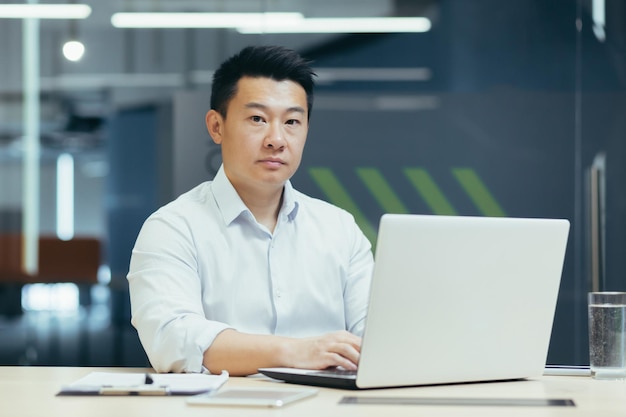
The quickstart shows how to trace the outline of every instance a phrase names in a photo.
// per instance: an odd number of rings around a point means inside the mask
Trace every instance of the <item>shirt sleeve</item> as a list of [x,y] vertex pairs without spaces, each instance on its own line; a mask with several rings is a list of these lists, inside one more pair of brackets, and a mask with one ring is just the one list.
[[190,230],[183,220],[162,215],[157,212],[145,222],[140,232],[132,253],[128,277],[131,307],[131,323],[135,327],[150,362],[157,372],[203,372],[203,355],[218,334],[230,326],[223,323],[207,320],[204,314],[201,299],[201,282],[198,274],[196,250]]
[[351,229],[349,236],[353,236],[350,262],[344,296],[345,313],[347,330],[352,333],[359,336],[363,335],[369,297],[372,274],[373,274],[373,258],[371,244],[365,236],[352,217],[351,215],[351,222],[349,222]]

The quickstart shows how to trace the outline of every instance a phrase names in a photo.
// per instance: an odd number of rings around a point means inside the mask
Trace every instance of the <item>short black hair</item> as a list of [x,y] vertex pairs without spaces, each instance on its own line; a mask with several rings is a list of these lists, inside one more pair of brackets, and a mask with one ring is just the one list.
[[308,117],[310,117],[313,103],[314,73],[310,65],[310,61],[306,60],[293,50],[279,46],[248,46],[221,64],[214,74],[212,88],[210,106],[225,118],[229,102],[236,93],[237,83],[242,77],[265,77],[278,81],[289,80],[300,84],[305,90],[307,97]]

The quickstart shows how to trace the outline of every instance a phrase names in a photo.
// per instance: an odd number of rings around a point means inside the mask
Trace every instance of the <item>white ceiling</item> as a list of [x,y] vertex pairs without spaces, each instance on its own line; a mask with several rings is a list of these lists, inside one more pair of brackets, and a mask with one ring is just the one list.
[[[84,20],[42,20],[40,24],[41,62],[41,76],[45,78],[43,88],[50,84],[50,78],[65,78],[63,82],[57,83],[59,87],[67,87],[67,77],[78,74],[96,76],[104,74],[153,73],[181,73],[188,70],[210,70],[226,56],[243,46],[253,43],[279,43],[296,49],[314,45],[332,37],[332,35],[242,35],[230,30],[195,29],[191,31],[161,29],[115,29],[109,21],[114,12],[155,11],[257,12],[264,11],[298,11],[308,17],[337,16],[384,16],[393,14],[397,0],[161,0],[74,0],[92,6],[92,15]],[[3,58],[0,62],[0,94],[19,91],[22,69],[22,21],[0,19],[0,53]],[[74,36],[85,44],[86,53],[82,62],[72,63],[63,60],[61,53],[62,43]],[[58,3],[64,0],[43,0],[39,3]],[[11,1],[1,3],[23,3],[20,1]],[[183,50],[188,54],[184,57],[180,54]]]
[[[243,35],[227,29],[197,29],[187,30],[165,29],[116,29],[110,23],[111,15],[116,12],[175,11],[233,12],[294,11],[303,13],[307,17],[362,16],[388,16],[413,10],[415,6],[432,4],[436,0],[84,0],[66,1],[89,4],[92,8],[92,15],[85,20],[75,21],[41,20],[40,25],[40,48],[39,52],[41,91],[48,94],[48,102],[42,102],[42,118],[54,118],[59,111],[59,101],[73,100],[94,112],[101,111],[101,106],[124,105],[170,97],[174,91],[184,88],[206,88],[212,71],[221,61],[246,45],[259,43],[268,44],[274,43],[297,49],[315,46],[333,38],[337,35]],[[22,109],[22,74],[23,26],[20,20],[0,19],[0,127],[0,131],[19,129]],[[85,57],[79,62],[68,62],[62,56],[61,49],[64,42],[75,36],[86,45]],[[40,0],[39,3],[59,3],[65,0]],[[0,1],[0,3],[23,3],[23,1]]]

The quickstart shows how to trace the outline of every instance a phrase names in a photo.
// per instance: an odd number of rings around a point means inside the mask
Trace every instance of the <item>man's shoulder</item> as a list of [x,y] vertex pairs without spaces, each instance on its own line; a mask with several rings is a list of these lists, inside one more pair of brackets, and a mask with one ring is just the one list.
[[308,195],[296,190],[293,191],[296,193],[296,200],[301,205],[301,209],[307,212],[311,212],[328,216],[346,217],[351,218],[352,216],[348,211],[327,201]]
[[170,204],[200,203],[202,203],[206,201],[211,189],[212,181],[206,181],[199,184],[185,192],[181,194],[173,200]]
[[162,215],[181,214],[195,211],[199,209],[204,209],[211,200],[209,197],[210,193],[211,181],[206,181],[181,194],[171,201],[159,208],[155,213],[155,215]]

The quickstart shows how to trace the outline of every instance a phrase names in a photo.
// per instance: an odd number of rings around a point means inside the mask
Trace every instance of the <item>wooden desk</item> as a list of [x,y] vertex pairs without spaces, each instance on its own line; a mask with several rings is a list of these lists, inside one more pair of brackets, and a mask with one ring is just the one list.
[[[92,417],[173,416],[296,416],[300,417],[357,416],[389,417],[394,416],[495,416],[499,417],[534,416],[626,416],[626,381],[597,381],[587,377],[559,377],[553,376],[521,381],[360,391],[321,389],[318,396],[280,408],[271,409],[236,407],[192,406],[186,404],[184,397],[56,397],[59,388],[95,370],[104,371],[145,372],[150,370],[134,368],[12,367],[0,367],[0,416],[15,417],[63,417],[86,416]],[[576,407],[508,407],[490,406],[356,405],[340,405],[338,400],[347,395],[368,396],[493,398],[563,398],[575,400]],[[247,387],[280,384],[262,377],[232,378],[226,385],[232,387]]]

